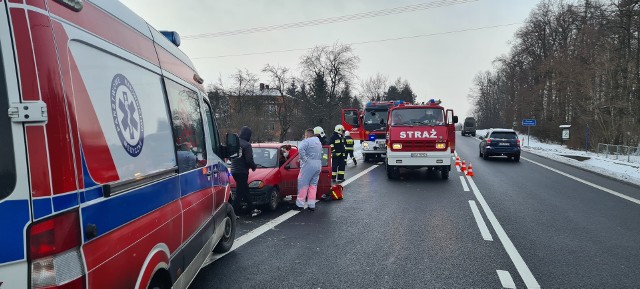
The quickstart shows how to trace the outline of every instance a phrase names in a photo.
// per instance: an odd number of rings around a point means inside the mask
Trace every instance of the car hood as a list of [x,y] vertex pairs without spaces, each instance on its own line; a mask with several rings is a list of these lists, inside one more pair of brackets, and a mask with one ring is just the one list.
[[[271,175],[275,173],[278,169],[279,168],[258,168],[254,171],[249,171],[248,182],[249,183],[256,180],[261,180],[265,181],[271,177]],[[235,180],[232,175],[230,182],[231,187],[235,188],[236,184]],[[269,183],[268,181],[267,184]]]

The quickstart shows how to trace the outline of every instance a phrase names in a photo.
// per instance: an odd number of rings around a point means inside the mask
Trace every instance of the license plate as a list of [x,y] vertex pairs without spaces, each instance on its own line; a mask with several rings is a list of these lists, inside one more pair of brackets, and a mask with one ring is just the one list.
[[499,146],[508,146],[511,144],[507,143],[501,143],[503,142],[499,143]]
[[411,157],[427,157],[427,153],[411,153]]

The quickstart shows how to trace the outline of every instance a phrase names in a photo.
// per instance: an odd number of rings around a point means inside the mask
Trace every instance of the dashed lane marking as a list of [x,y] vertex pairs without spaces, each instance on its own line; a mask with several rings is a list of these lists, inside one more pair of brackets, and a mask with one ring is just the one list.
[[[232,247],[228,252],[219,254],[215,254],[211,253],[203,264],[202,267],[206,266],[225,256],[227,254],[231,252],[268,231],[272,229],[276,226],[299,213],[299,211],[291,210],[253,230],[235,239],[234,243]],[[343,182],[342,185],[343,187],[361,177],[370,171],[378,167],[378,165],[374,165],[361,172]]]
[[577,177],[553,168],[543,164],[524,157],[520,157],[523,159],[537,165],[550,170],[557,173],[572,179],[590,186],[596,188],[613,195],[624,199],[640,205],[640,200],[634,198],[612,190],[598,185]]
[[516,287],[514,282],[509,272],[508,271],[500,270],[496,270],[497,274],[499,278],[503,288],[515,289]]
[[469,188],[465,180],[464,176],[460,176],[460,180],[462,184],[464,192],[465,191],[469,191]]
[[471,177],[467,176],[467,179],[478,201],[482,207],[489,221],[502,244],[528,289],[540,288],[540,286],[522,257],[517,250],[502,227],[481,193]]
[[477,206],[475,201],[471,200],[470,199],[469,203],[472,212],[479,229],[484,240],[489,241],[493,241],[493,239],[485,222]]

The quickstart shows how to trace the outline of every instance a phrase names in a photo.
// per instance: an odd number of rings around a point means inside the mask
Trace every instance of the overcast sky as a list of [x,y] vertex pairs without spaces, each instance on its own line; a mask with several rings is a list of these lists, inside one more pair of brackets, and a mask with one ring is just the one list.
[[[468,97],[474,76],[479,72],[492,68],[492,62],[496,57],[508,53],[514,34],[539,0],[442,0],[438,1],[402,0],[325,0],[321,1],[301,0],[244,0],[222,1],[196,0],[166,1],[148,0],[120,0],[158,30],[175,30],[184,38],[180,47],[193,61],[206,84],[216,82],[219,76],[228,84],[230,75],[238,69],[247,69],[259,75],[262,82],[267,82],[266,77],[259,72],[267,63],[289,67],[299,76],[298,63],[305,50],[271,53],[266,52],[309,48],[338,42],[346,44],[421,35],[438,34],[430,36],[353,45],[354,51],[361,59],[358,75],[362,80],[378,73],[388,76],[390,82],[400,77],[409,81],[420,102],[432,98],[441,98],[445,107],[454,109],[461,118],[467,117],[472,108]],[[185,36],[300,22],[380,10],[425,3],[434,8],[393,15],[344,22],[310,26],[300,28],[213,38],[189,39]],[[503,25],[514,25],[461,32],[457,31]],[[229,55],[254,54],[241,56]]]

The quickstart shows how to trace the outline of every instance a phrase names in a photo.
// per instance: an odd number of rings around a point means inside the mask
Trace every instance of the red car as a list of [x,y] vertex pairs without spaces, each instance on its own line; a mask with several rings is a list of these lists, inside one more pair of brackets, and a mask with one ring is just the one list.
[[[285,197],[290,196],[294,201],[297,194],[297,178],[300,170],[299,165],[299,155],[297,154],[285,159],[281,149],[286,144],[280,143],[254,143],[252,146],[254,160],[257,166],[256,171],[249,171],[248,181],[250,190],[248,200],[254,205],[264,205],[270,210],[276,210],[279,204]],[[317,197],[318,201],[323,194],[330,192],[331,184],[331,167],[330,146],[323,146],[323,153],[321,173],[318,185]],[[232,196],[235,196],[236,184],[232,177],[231,184]]]

